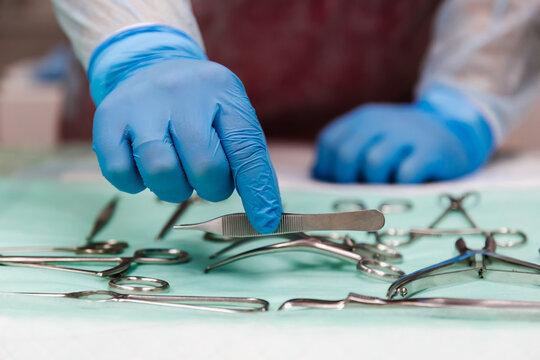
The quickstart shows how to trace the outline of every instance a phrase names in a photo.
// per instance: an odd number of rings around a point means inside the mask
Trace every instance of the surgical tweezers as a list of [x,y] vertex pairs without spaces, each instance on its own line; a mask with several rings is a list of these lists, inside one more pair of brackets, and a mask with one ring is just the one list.
[[66,293],[34,293],[24,292],[8,293],[14,295],[24,295],[63,298],[90,300],[100,302],[122,302],[144,304],[164,306],[225,313],[244,313],[263,312],[268,310],[269,304],[266,300],[256,298],[244,297],[225,297],[203,296],[186,296],[164,295],[145,295],[123,294],[112,291],[91,290]]
[[387,307],[409,307],[432,308],[461,308],[484,309],[536,309],[540,310],[540,302],[534,301],[501,300],[493,299],[442,298],[419,298],[409,299],[391,300],[357,294],[358,293],[350,293],[344,300],[334,300],[306,299],[300,298],[288,300],[281,305],[279,310],[286,310],[294,308],[316,308],[323,309],[342,310],[350,306]]
[[[479,193],[475,192],[468,192],[458,196],[454,196],[450,194],[442,194],[439,199],[447,199],[449,203],[443,212],[426,228],[414,228],[409,231],[398,229],[387,229],[385,232],[375,233],[376,241],[392,247],[407,245],[422,237],[427,236],[464,235],[482,235],[488,233],[496,240],[498,246],[505,247],[511,247],[525,244],[527,240],[527,236],[524,232],[514,229],[503,227],[496,230],[484,230],[477,226],[468,213],[463,205],[466,199],[473,198],[478,202],[480,197]],[[470,228],[458,229],[434,229],[438,224],[451,213],[460,213],[470,226]],[[517,240],[497,240],[498,236],[506,238],[510,237]]]
[[461,255],[414,272],[404,276],[391,284],[387,292],[387,298],[392,299],[398,296],[407,297],[433,287],[471,281],[478,279],[484,279],[498,282],[540,285],[540,265],[501,255],[495,253],[496,244],[492,236],[487,235],[484,249],[478,250],[472,250],[467,247],[463,239],[458,239],[455,245]]
[[[362,210],[356,211],[339,213],[319,214],[282,214],[281,221],[278,228],[272,235],[310,231],[337,231],[341,230],[362,231],[375,231],[380,229],[384,226],[385,220],[384,216],[379,210]],[[200,230],[224,236],[239,237],[262,236],[268,236],[268,234],[260,234],[252,227],[246,215],[241,213],[222,216],[202,223],[176,226],[174,228],[179,230],[190,229]]]
[[208,266],[204,272],[208,272],[218,267],[249,257],[271,253],[289,251],[310,251],[355,263],[358,270],[363,272],[368,275],[379,278],[390,279],[396,279],[401,277],[406,274],[399,268],[379,260],[363,256],[356,252],[347,244],[339,244],[319,237],[311,236],[304,234],[299,234],[299,238],[281,243],[278,243],[262,247],[241,253]]

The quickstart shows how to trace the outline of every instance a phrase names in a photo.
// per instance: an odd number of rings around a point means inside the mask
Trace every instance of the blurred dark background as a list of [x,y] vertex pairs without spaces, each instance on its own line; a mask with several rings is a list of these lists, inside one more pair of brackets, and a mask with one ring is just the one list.
[[[60,44],[68,45],[67,39],[56,22],[50,1],[46,0],[0,0],[0,146],[53,146],[68,142],[88,142],[91,138],[91,124],[94,108],[88,93],[88,87],[83,70],[73,58],[70,62],[69,71],[60,78],[43,81],[35,84],[28,74],[34,70],[36,62]],[[528,120],[512,133],[505,143],[504,149],[518,150],[535,148],[540,150],[540,144],[536,135],[540,130],[540,106],[537,107]],[[51,138],[40,144],[46,133]],[[202,23],[207,20],[199,13]],[[40,123],[38,118],[49,119]],[[28,135],[28,139],[18,139]],[[31,118],[28,122],[20,120]],[[210,37],[209,42],[216,40]]]

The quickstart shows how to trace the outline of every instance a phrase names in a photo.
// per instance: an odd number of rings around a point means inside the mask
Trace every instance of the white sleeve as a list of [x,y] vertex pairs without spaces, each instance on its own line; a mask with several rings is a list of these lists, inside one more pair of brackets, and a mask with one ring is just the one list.
[[496,144],[500,142],[510,129],[526,116],[538,98],[540,79],[540,0],[447,0],[442,6],[437,17],[432,42],[426,58],[420,82],[417,91],[419,96],[433,85],[442,84],[456,88],[460,91],[478,108],[489,123],[495,136]]
[[192,12],[190,0],[52,0],[58,21],[70,39],[75,53],[85,68],[87,68],[91,54],[96,47],[107,38],[113,34],[129,28],[152,24],[168,25],[184,32],[197,42],[203,48],[201,36],[196,21]]

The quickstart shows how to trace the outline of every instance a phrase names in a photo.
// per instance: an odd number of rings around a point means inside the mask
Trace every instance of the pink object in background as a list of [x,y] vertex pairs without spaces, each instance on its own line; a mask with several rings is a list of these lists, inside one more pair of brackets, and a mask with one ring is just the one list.
[[0,146],[14,148],[38,148],[43,149],[55,147],[59,143],[60,133],[60,123],[64,106],[64,90],[61,84],[55,83],[44,83],[37,81],[33,75],[33,67],[31,62],[20,62],[7,68],[0,80]]

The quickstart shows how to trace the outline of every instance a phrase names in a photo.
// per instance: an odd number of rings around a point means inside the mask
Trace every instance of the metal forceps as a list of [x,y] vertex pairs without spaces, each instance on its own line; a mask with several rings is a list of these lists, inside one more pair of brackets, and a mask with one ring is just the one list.
[[181,230],[199,230],[229,237],[246,237],[275,235],[308,231],[350,230],[353,231],[375,231],[380,229],[384,226],[385,220],[384,216],[379,210],[361,210],[359,211],[323,214],[295,214],[285,213],[281,215],[281,220],[277,229],[271,234],[262,235],[252,227],[245,213],[228,214],[202,223],[179,225],[174,226],[174,229]]
[[406,274],[400,269],[383,261],[363,256],[351,249],[349,245],[345,244],[340,244],[321,238],[299,233],[295,239],[281,243],[274,244],[247,251],[233,256],[208,266],[204,272],[208,272],[218,267],[249,257],[271,253],[290,251],[310,251],[355,263],[358,270],[372,277],[387,279],[396,279]]
[[314,308],[323,309],[342,310],[350,306],[361,307],[404,307],[437,308],[461,308],[484,309],[536,309],[540,310],[540,302],[536,301],[525,301],[507,300],[485,299],[447,298],[436,297],[434,298],[421,298],[392,300],[362,295],[355,293],[350,293],[345,299],[339,300],[304,299],[302,298],[292,299],[285,302],[280,306],[279,310],[286,310],[294,308]]
[[[134,265],[141,264],[176,264],[183,263],[189,260],[189,256],[186,252],[176,249],[142,249],[135,252],[133,256],[129,257],[59,257],[33,256],[0,256],[0,265],[31,267],[65,271],[86,274],[110,279],[109,287],[120,290],[131,292],[138,292],[161,291],[168,289],[169,285],[166,281],[157,279],[135,276],[124,276]],[[61,264],[104,264],[111,263],[115,265],[110,268],[102,271],[98,271],[69,267]],[[134,286],[137,284],[148,285],[146,286]]]
[[[397,214],[407,212],[413,208],[413,204],[410,200],[402,198],[393,198],[391,199],[383,200],[377,208],[380,211],[384,214]],[[332,208],[337,211],[347,211],[364,210],[369,209],[364,201],[360,199],[345,198],[334,201]]]
[[120,302],[145,304],[172,307],[226,313],[246,313],[263,312],[268,310],[269,304],[266,300],[256,298],[244,297],[225,297],[203,296],[191,296],[128,294],[123,294],[112,291],[91,290],[89,291],[83,291],[67,293],[10,293],[16,295],[25,295],[89,300],[100,302]]
[[[393,263],[397,263],[401,262],[403,258],[401,254],[394,249],[383,244],[373,244],[361,242],[357,242],[348,235],[329,234],[331,235],[325,236],[317,235],[316,237],[325,239],[331,241],[341,241],[344,248],[370,258]],[[208,258],[213,259],[249,242],[256,240],[261,240],[261,237],[248,237],[246,238],[228,238],[232,243],[212,255]],[[290,240],[294,240],[311,237],[311,235],[304,233],[293,233],[291,234],[283,234],[275,236],[276,237]],[[205,235],[205,239],[213,239],[216,235],[209,233]],[[220,236],[218,239],[222,239]]]
[[501,255],[495,253],[496,244],[492,236],[487,235],[485,246],[482,250],[472,250],[467,247],[463,239],[458,239],[455,245],[461,255],[417,271],[403,277],[392,283],[387,292],[387,298],[392,299],[397,296],[408,297],[426,289],[442,285],[446,285],[483,279],[499,282],[540,285],[540,265]]
[[[481,235],[490,234],[496,241],[498,246],[505,247],[510,247],[522,245],[527,241],[527,237],[525,233],[516,229],[503,227],[496,230],[485,230],[478,227],[465,209],[464,204],[465,199],[475,199],[478,203],[480,195],[476,192],[468,192],[459,196],[455,196],[448,194],[443,194],[438,198],[448,200],[449,204],[441,214],[426,228],[413,228],[408,231],[399,229],[389,229],[383,232],[374,233],[377,242],[393,247],[407,245],[422,237],[427,236],[466,235]],[[470,226],[470,228],[458,229],[436,229],[435,227],[445,218],[452,213],[460,213]],[[502,240],[496,240],[499,236]],[[516,240],[507,240],[510,238]]]

